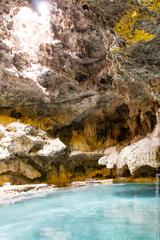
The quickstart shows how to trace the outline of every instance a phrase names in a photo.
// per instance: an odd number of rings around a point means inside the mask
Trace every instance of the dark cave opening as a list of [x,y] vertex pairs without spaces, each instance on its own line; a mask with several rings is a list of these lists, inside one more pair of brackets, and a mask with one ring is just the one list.
[[94,177],[94,178],[99,179],[103,179],[104,178],[103,174],[96,174]]
[[137,169],[134,174],[135,177],[156,177],[157,170],[154,168],[147,165],[146,165],[144,166],[143,166]]

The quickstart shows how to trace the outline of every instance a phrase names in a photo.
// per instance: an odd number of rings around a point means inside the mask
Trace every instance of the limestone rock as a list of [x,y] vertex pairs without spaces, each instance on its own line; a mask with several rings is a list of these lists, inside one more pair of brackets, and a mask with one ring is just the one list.
[[25,162],[22,161],[17,159],[18,160],[13,160],[9,162],[4,162],[0,161],[0,175],[6,173],[10,172],[10,173],[26,177],[26,178],[31,180],[36,179],[40,177],[41,177],[41,173],[40,173],[36,170],[30,165],[25,163]]
[[0,16],[1,20],[0,39],[0,103],[3,115],[12,117],[14,121],[18,120],[49,131],[53,137],[58,137],[65,143],[70,145],[73,150],[84,151],[93,151],[119,144],[126,145],[137,137],[142,138],[155,127],[155,113],[160,102],[159,73],[159,18],[157,0],[153,1],[150,5],[145,1],[127,1],[123,0],[111,1],[107,0],[97,1],[88,1],[90,0],[72,2],[67,0],[61,0],[49,1],[49,11],[54,14],[47,16],[48,21],[43,24],[31,1],[12,1],[3,0],[0,4]]
[[64,145],[60,140],[61,139],[56,138],[58,139],[50,140],[47,142],[46,143],[43,147],[44,148],[40,150],[37,154],[40,156],[50,157],[54,157],[56,154],[60,154],[62,152],[63,154],[66,149],[65,143]]
[[160,140],[159,136],[156,137],[158,129],[158,124],[157,126],[153,132],[153,134],[150,134],[144,138],[136,142],[135,143],[125,147],[120,151],[118,152],[115,147],[108,148],[105,152],[105,156],[99,159],[98,163],[101,165],[105,165],[107,169],[112,169],[117,168],[117,174],[121,174],[122,176],[125,172],[126,174],[127,169],[130,171],[131,175],[137,176],[141,176],[141,174],[145,174],[145,175],[149,176],[153,175],[154,178],[157,170],[157,173],[159,168],[160,170]]
[[139,170],[141,173],[141,167],[150,177],[149,173],[150,171],[150,174],[155,176],[156,171],[158,172],[160,168],[160,137],[159,133],[160,125],[160,116],[159,111],[158,109],[156,116],[157,114],[157,124],[154,130],[151,134],[149,134],[144,138],[128,146],[124,147],[121,151],[117,151],[116,147],[112,147],[108,148],[104,151],[105,156],[99,159],[98,163],[101,165],[106,165],[107,168],[111,168],[112,169],[115,167],[123,172],[128,169],[132,175],[138,175]]
[[94,165],[94,161],[95,163],[100,157],[101,155],[102,157],[102,154],[97,152],[87,152],[73,151],[72,153],[71,151],[70,157],[69,155],[70,161],[74,161],[76,164],[76,162],[79,163],[83,163],[85,161],[92,161]]
[[[52,139],[47,136],[47,134],[40,130],[34,128],[28,125],[17,122],[14,123],[10,124],[5,127],[1,126],[0,130],[3,134],[0,140],[0,175],[3,175],[9,173],[11,176],[14,175],[21,177],[25,177],[26,179],[31,180],[38,179],[44,175],[45,169],[49,168],[50,160],[54,161],[59,160],[66,157],[68,152],[65,145],[58,139]],[[43,164],[43,160],[46,160],[44,167]]]
[[[0,4],[0,60],[0,124],[4,124],[7,128],[0,127],[0,161],[5,162],[19,159],[27,165],[31,166],[40,173],[42,178],[47,179],[51,170],[51,178],[54,179],[52,172],[55,173],[55,177],[59,182],[59,175],[63,175],[63,179],[75,179],[79,177],[84,178],[88,176],[100,176],[104,170],[109,171],[106,176],[112,175],[112,171],[116,163],[119,168],[127,164],[133,174],[143,163],[153,167],[158,167],[159,157],[159,127],[155,128],[156,124],[156,112],[160,105],[160,57],[159,4],[157,0],[150,1],[126,0],[109,1],[111,0],[91,1],[48,0],[49,13],[46,19],[42,19],[36,8],[32,5],[33,1],[3,0]],[[116,148],[104,152],[105,157],[101,154],[95,153],[103,149],[109,149],[112,145]],[[28,175],[19,168],[20,174]],[[102,157],[99,161],[103,165],[99,166],[97,160]],[[72,151],[70,157],[68,148]],[[116,149],[123,149],[120,153]],[[35,177],[39,177],[36,172]]]
[[144,173],[149,175],[149,171],[151,175],[153,171],[154,178],[155,176],[155,172],[159,170],[160,168],[160,137],[159,133],[160,127],[160,113],[159,115],[160,110],[158,110],[156,115],[157,117],[157,122],[156,126],[154,130],[151,134],[149,134],[143,139],[122,149],[122,150],[118,156],[117,163],[117,167],[121,169],[126,166],[128,167],[132,175],[137,175],[138,171],[142,168],[143,169],[144,168],[144,171],[148,172],[148,173]]
[[98,163],[101,165],[106,165],[106,167],[110,169],[114,168],[117,164],[118,154],[119,156],[118,150],[117,152],[116,147],[110,147],[109,149],[108,147],[104,153],[105,153],[105,157],[104,155],[103,157],[99,159]]
[[82,180],[94,178],[101,179],[109,177],[109,178],[113,176],[111,171],[105,167],[103,166],[99,166],[98,163],[98,159],[103,156],[103,153],[93,152],[86,152],[72,151],[69,157],[69,163],[71,166],[71,180],[74,181],[82,181]]
[[2,147],[0,147],[0,160],[3,159],[1,160],[9,158],[10,157],[10,153],[9,152],[6,148]]
[[19,122],[14,122],[16,123],[9,124],[5,127],[1,126],[1,131],[3,132],[3,136],[0,140],[0,175],[6,175],[13,183],[17,182],[18,183],[32,181],[40,181],[45,179],[48,183],[53,183],[59,186],[64,186],[73,181],[80,180],[84,180],[88,178],[100,178],[109,177],[112,175],[111,171],[102,166],[98,166],[98,159],[103,156],[103,153],[93,152],[86,152],[74,151],[69,154],[69,149],[59,138],[53,139],[48,136],[45,132],[34,128],[28,125],[23,124]]
[[39,148],[43,146],[44,143],[42,139],[38,137],[28,136],[23,131],[15,132],[7,132],[6,130],[5,136],[1,139],[0,144],[0,145],[2,148],[6,148],[7,150],[10,154],[11,155],[25,156],[30,155],[28,154],[33,151],[31,150],[37,147]]
[[14,122],[8,125],[7,126],[7,130],[10,132],[15,132],[19,133],[24,132],[26,134],[31,135],[35,135],[37,132],[32,126],[28,125],[18,122]]
[[159,167],[160,169],[160,138],[151,137],[147,137],[131,145],[124,148],[120,153],[117,160],[117,166],[118,168],[122,168],[126,165],[127,165],[131,173],[131,174],[135,175],[134,174],[140,167],[147,166],[151,167],[158,170]]

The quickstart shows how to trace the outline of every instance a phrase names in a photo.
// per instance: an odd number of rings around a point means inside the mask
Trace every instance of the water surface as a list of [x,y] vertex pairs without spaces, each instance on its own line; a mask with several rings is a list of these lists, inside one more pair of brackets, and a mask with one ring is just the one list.
[[0,206],[0,240],[160,240],[160,226],[159,219],[160,209],[158,209],[158,201],[155,197],[155,185],[147,184],[119,184],[117,185],[99,185],[70,189],[64,189],[58,190],[53,193],[41,198],[32,199],[11,205],[4,205]]

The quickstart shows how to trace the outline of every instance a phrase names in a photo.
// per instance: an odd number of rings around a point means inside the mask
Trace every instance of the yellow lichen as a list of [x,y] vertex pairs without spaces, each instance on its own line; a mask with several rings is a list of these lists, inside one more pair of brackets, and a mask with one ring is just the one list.
[[44,117],[46,118],[27,118],[25,117],[20,120],[23,122],[23,123],[31,125],[31,126],[45,130],[51,129],[52,128],[54,124],[52,119],[50,118]]
[[137,10],[127,12],[117,23],[115,27],[115,30],[128,44],[135,43],[142,41],[149,41],[155,38],[155,35],[147,32],[142,29],[138,29],[135,27],[136,25],[137,20],[142,20],[142,16],[140,14],[138,9],[135,9]]
[[153,34],[149,34],[151,33],[146,32],[142,29],[143,30],[136,29],[134,33],[134,41],[138,42],[141,41],[149,41],[155,38],[155,35]]
[[10,176],[3,175],[1,176],[0,177],[0,186],[2,186],[7,183],[11,183],[11,179],[12,180]]
[[46,118],[31,118],[33,119],[26,117],[24,117],[20,119],[13,118],[6,115],[0,115],[0,124],[4,125],[5,126],[9,124],[17,121],[20,122],[31,125],[31,126],[45,130],[47,130],[53,128],[54,124],[54,121],[50,118],[44,117]]
[[90,147],[88,142],[87,141],[86,135],[83,132],[79,133],[78,132],[73,130],[72,133],[72,138],[70,142],[71,148],[74,150],[86,151],[90,151]]
[[17,119],[10,117],[6,115],[0,115],[0,124],[4,125],[5,126],[11,123],[16,121]]

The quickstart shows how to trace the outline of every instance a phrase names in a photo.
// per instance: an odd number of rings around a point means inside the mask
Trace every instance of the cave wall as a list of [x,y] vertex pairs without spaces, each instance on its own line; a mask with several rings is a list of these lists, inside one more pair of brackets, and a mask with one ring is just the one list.
[[[37,22],[35,34],[39,31],[51,42],[38,41],[35,52],[27,51],[21,47],[21,37],[16,33],[17,27],[15,20],[18,13],[22,8],[26,8],[35,13],[35,8],[30,1],[4,1],[0,1],[0,20],[1,24],[0,37],[0,123],[5,125],[11,122],[20,121],[48,131],[51,137],[59,137],[65,143],[70,146],[72,150],[89,151],[105,148],[115,145],[120,148],[142,138],[154,129],[156,122],[156,111],[160,104],[159,37],[160,9],[158,1],[123,0],[111,1],[88,1],[72,1],[62,0],[50,1],[49,26],[48,35],[44,32],[41,25]],[[26,28],[33,28],[26,24]],[[27,45],[27,34],[25,40]]]

